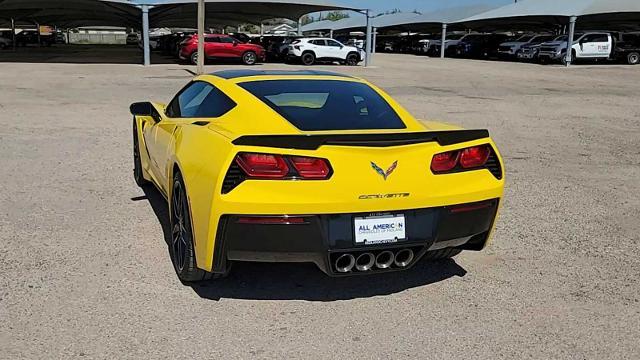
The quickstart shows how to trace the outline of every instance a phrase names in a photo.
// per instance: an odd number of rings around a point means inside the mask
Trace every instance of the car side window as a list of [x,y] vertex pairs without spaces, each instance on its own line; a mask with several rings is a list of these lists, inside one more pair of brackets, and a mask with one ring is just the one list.
[[312,43],[310,44],[321,46],[326,46],[326,41],[324,40],[313,40],[309,42]]
[[608,36],[605,34],[595,34],[592,41],[595,42],[608,42]]
[[333,47],[342,47],[342,45],[336,41],[332,40],[325,40],[327,41],[327,45]]
[[221,37],[220,40],[220,42],[225,43],[234,43],[234,39],[230,37]]
[[221,42],[219,37],[205,37],[205,43],[219,43]]
[[200,81],[196,81],[188,86],[172,101],[167,109],[167,116],[174,118],[215,118],[223,115],[235,107],[236,103],[218,89],[208,83]]

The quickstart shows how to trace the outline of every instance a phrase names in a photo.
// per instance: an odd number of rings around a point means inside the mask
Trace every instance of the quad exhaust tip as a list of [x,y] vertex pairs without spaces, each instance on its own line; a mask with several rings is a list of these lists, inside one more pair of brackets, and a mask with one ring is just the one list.
[[403,250],[398,251],[395,256],[394,263],[397,267],[404,268],[408,266],[413,261],[414,257],[414,252],[410,249],[401,249]]
[[363,253],[356,258],[355,265],[356,269],[363,272],[368,271],[372,269],[375,263],[375,256],[371,253]]
[[375,266],[380,269],[386,269],[390,267],[394,262],[394,257],[395,259],[393,252],[389,251],[381,251],[376,257],[375,262]]
[[338,272],[343,273],[347,273],[351,271],[354,267],[356,263],[355,257],[353,255],[349,254],[344,254],[340,256],[339,256],[335,262],[335,267]]

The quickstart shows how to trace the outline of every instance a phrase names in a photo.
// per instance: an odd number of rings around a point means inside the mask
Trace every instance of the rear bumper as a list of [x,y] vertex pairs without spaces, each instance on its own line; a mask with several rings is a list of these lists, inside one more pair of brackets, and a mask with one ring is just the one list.
[[[246,215],[226,215],[220,218],[214,252],[213,272],[226,273],[230,261],[289,262],[314,262],[322,271],[331,276],[344,276],[410,269],[427,251],[453,247],[468,250],[481,250],[487,241],[495,220],[499,204],[499,198],[485,201],[452,206],[384,212],[390,215],[404,214],[405,218],[406,239],[384,244],[362,245],[355,243],[354,218],[373,215],[369,213],[307,215],[301,216],[304,220],[300,223],[277,224],[249,223],[240,219],[247,219]],[[374,267],[368,271],[358,271],[338,272],[335,265],[337,258],[344,254],[356,256],[371,252],[374,256],[389,249],[394,253],[403,249],[409,249],[414,253],[413,260],[405,266],[393,265],[384,269]]]

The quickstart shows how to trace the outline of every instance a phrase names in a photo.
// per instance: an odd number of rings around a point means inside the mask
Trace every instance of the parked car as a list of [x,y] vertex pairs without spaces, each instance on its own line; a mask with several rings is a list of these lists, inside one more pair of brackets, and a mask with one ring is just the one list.
[[289,49],[289,45],[295,40],[299,38],[298,36],[271,36],[262,38],[261,42],[266,50],[267,54],[267,61],[286,61]]
[[523,47],[532,44],[539,44],[543,42],[549,41],[553,39],[553,35],[539,35],[532,34],[528,35],[524,35],[514,41],[511,41],[500,44],[498,49],[498,53],[501,57],[508,58],[517,58]]
[[11,47],[12,45],[12,40],[8,38],[1,36],[0,37],[0,49],[6,49]]
[[[266,50],[260,45],[255,44],[243,43],[228,35],[222,34],[205,34],[204,41],[204,50],[206,59],[240,59],[246,65],[253,65],[260,61],[265,61],[266,57]],[[186,38],[182,43],[179,56],[181,60],[188,60],[193,64],[197,64],[197,56],[198,34]]]
[[427,55],[428,52],[431,45],[431,41],[434,41],[431,39],[420,39],[415,43],[413,47],[412,52],[417,55]]
[[509,39],[509,36],[502,34],[471,34],[464,37],[459,43],[456,48],[456,56],[468,58],[483,58],[485,59],[497,56],[499,45]]
[[17,46],[25,47],[25,46],[33,44],[39,44],[38,39],[40,39],[40,46],[51,46],[55,41],[54,36],[41,34],[38,38],[38,30],[24,30],[17,34],[16,35],[15,40]]
[[[607,32],[600,32],[590,31],[574,35],[574,39],[571,51],[571,59],[574,60],[588,59],[592,60],[599,59],[609,59],[612,53],[613,47],[613,38],[611,34]],[[567,44],[567,37],[563,37],[561,40],[548,43],[542,44],[540,49],[539,56],[540,62],[544,63],[558,61],[566,64]]]
[[66,44],[67,42],[67,37],[65,33],[61,31],[57,31],[53,33],[54,38],[54,42],[57,44]]
[[[449,52],[451,55],[451,49],[455,50],[456,46],[459,44],[460,40],[467,36],[464,34],[452,34],[446,36],[445,45],[445,53]],[[428,51],[427,55],[436,57],[441,55],[441,45],[442,41],[437,39],[430,42],[430,47]]]
[[564,35],[559,36],[555,37],[551,35],[545,35],[543,36],[539,36],[535,39],[524,45],[520,49],[516,56],[518,60],[527,61],[537,61],[540,48],[542,44],[551,41],[555,41],[558,39],[563,37]]
[[634,34],[620,34],[617,38],[615,42],[614,52],[612,56],[613,59],[623,62],[625,62],[630,65],[636,65],[640,63],[640,34],[636,33]]
[[139,35],[136,33],[128,33],[126,39],[126,45],[134,45],[138,44],[139,40],[140,40]]
[[358,48],[351,46],[347,46],[331,38],[302,38],[294,40],[289,46],[288,55],[288,60],[299,60],[305,65],[312,65],[318,61],[326,61],[330,62],[337,61],[344,64],[354,66],[364,59],[364,53]]

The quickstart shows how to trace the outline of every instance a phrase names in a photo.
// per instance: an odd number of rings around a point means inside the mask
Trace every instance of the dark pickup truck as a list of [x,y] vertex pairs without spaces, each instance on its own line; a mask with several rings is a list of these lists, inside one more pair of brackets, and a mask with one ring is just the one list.
[[631,65],[635,65],[640,64],[640,34],[636,33],[630,34],[620,34],[616,39],[613,53],[611,58],[622,62],[625,62]]

